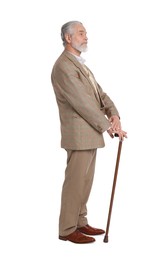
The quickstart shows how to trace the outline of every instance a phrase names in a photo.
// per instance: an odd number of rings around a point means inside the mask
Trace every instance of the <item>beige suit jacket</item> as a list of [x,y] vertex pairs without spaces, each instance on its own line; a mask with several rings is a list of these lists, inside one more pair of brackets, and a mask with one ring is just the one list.
[[54,90],[55,93],[59,111],[61,131],[61,147],[66,149],[75,150],[84,150],[104,147],[105,143],[104,144],[103,132],[109,128],[110,124],[107,118],[111,117],[113,115],[119,115],[119,114],[113,102],[97,83],[98,95],[95,92],[92,83],[83,67],[73,55],[65,50],[56,61],[53,67],[51,75],[51,79]]

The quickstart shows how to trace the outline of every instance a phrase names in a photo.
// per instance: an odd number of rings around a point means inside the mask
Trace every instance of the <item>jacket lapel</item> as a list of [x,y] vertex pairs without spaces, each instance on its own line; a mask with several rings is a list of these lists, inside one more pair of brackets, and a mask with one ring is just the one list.
[[[81,72],[86,78],[91,86],[92,90],[93,88],[92,84],[93,85],[86,71],[82,65],[73,55],[74,54],[69,53],[68,51],[64,50],[62,54],[64,55],[75,64],[75,66],[79,68]],[[104,104],[101,98],[99,91],[98,87],[97,90],[97,95],[95,91],[94,90],[95,96],[97,100],[100,104],[101,105],[101,109],[105,108],[104,107]]]

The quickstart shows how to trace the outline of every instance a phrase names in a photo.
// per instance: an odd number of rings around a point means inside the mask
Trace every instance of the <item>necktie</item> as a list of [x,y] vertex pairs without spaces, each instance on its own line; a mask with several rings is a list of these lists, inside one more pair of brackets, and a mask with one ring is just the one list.
[[97,96],[99,97],[97,88],[96,83],[92,75],[86,65],[83,64],[83,67],[87,74],[92,84],[94,90]]

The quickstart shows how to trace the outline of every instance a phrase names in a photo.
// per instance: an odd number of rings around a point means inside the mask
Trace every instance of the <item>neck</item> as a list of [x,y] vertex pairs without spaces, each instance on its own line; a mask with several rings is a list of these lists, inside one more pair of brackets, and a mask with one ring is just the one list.
[[71,53],[77,56],[80,56],[81,52],[75,49],[71,46],[67,44],[65,47],[65,51],[66,50]]

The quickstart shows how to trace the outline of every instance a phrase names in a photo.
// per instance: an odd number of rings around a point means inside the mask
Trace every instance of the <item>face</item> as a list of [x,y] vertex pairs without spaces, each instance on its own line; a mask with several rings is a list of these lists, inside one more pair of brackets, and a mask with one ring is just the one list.
[[76,24],[75,26],[74,24],[73,30],[73,34],[69,36],[69,42],[68,42],[74,50],[81,53],[82,52],[86,52],[87,50],[87,40],[88,42],[87,34],[86,30],[82,24]]

